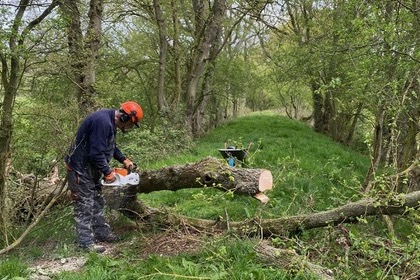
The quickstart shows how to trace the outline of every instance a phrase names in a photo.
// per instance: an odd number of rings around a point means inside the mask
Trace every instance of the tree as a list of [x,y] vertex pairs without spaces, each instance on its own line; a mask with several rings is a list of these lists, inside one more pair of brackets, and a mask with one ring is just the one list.
[[[185,95],[186,105],[186,116],[189,129],[192,135],[196,135],[200,132],[202,123],[199,108],[204,105],[202,99],[197,98],[198,87],[202,75],[205,71],[205,68],[208,64],[209,60],[215,59],[215,56],[211,57],[210,54],[212,47],[219,42],[221,34],[220,27],[225,17],[226,11],[226,0],[215,0],[211,8],[207,6],[203,0],[193,0],[194,24],[194,41],[193,48],[190,50],[191,54],[191,58],[188,62],[187,68],[186,87]],[[213,51],[213,55],[217,52]]]
[[[379,35],[372,38],[378,40],[378,50],[375,54],[379,69],[378,73],[383,76],[385,86],[376,95],[371,109],[375,116],[374,136],[372,140],[372,165],[366,177],[364,188],[367,192],[371,191],[369,182],[375,175],[380,166],[388,166],[397,172],[405,169],[419,158],[418,137],[420,130],[419,124],[420,112],[418,101],[420,92],[419,83],[418,61],[415,57],[418,53],[412,53],[412,45],[418,45],[417,39],[418,33],[417,27],[419,20],[419,15],[416,9],[419,4],[417,0],[406,5],[402,2],[384,1],[371,4],[379,14],[374,13],[373,17],[377,20],[374,28]],[[388,190],[400,192],[410,189],[409,185],[416,185],[416,182],[400,182],[399,187],[393,186]]]
[[166,60],[168,48],[168,43],[166,25],[161,8],[159,0],[154,0],[153,5],[155,13],[156,22],[158,27],[159,37],[159,62],[158,77],[157,90],[158,110],[161,112],[166,112],[168,105],[165,96],[165,74],[167,60]]
[[[358,201],[349,203],[336,208],[316,213],[289,216],[272,219],[263,219],[233,222],[229,221],[216,221],[190,218],[148,207],[137,198],[137,194],[165,190],[174,191],[185,188],[198,188],[209,187],[244,195],[250,195],[265,203],[269,200],[264,193],[272,188],[272,176],[270,171],[265,169],[252,169],[231,167],[217,159],[209,157],[194,163],[181,166],[171,166],[156,170],[144,170],[140,176],[140,182],[136,185],[130,185],[113,188],[107,188],[103,190],[109,206],[120,211],[129,218],[136,221],[147,221],[153,224],[176,225],[181,223],[190,225],[196,228],[208,229],[216,227],[247,236],[253,234],[268,237],[295,234],[305,230],[334,225],[357,222],[360,217],[364,217],[380,215],[404,215],[419,208],[420,191],[416,191],[405,194],[396,194],[392,196],[383,198],[379,197],[364,198]],[[413,164],[402,172],[394,176],[389,176],[384,179],[391,183],[397,178],[414,178],[418,180],[420,176],[420,169],[417,164]],[[383,184],[383,180],[377,180],[371,184]]]
[[91,0],[89,5],[88,20],[86,35],[84,36],[82,30],[82,21],[77,1],[69,0],[64,0],[60,2],[60,7],[64,15],[67,22],[68,45],[69,49],[72,81],[75,86],[75,94],[82,114],[86,114],[95,109],[95,97],[97,93],[95,89],[96,75],[96,65],[101,45],[101,34],[102,36],[101,22],[103,7],[103,0]]
[[[13,113],[15,101],[23,75],[29,68],[25,63],[29,57],[25,53],[32,47],[26,45],[28,38],[33,30],[58,6],[58,1],[54,0],[51,2],[44,2],[41,6],[43,9],[40,14],[35,16],[31,21],[27,22],[23,19],[25,15],[30,14],[32,5],[36,5],[29,0],[21,0],[18,5],[12,4],[0,4],[3,6],[8,6],[16,8],[16,12],[12,18],[12,22],[11,27],[8,33],[2,31],[2,37],[0,53],[0,57],[2,69],[1,74],[2,83],[4,86],[4,95],[1,108],[0,139],[0,231],[7,242],[7,228],[9,224],[7,207],[6,203],[7,193],[7,163],[9,162],[11,154],[11,145],[13,133]],[[32,40],[35,44],[37,40]],[[8,43],[4,42],[8,39]]]

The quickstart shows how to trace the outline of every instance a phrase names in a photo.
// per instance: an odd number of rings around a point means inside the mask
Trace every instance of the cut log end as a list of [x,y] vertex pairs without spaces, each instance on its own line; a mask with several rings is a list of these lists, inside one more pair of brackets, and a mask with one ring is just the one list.
[[271,171],[267,170],[263,170],[265,171],[262,171],[259,177],[259,191],[262,192],[263,192],[267,190],[271,190],[272,188],[273,183],[273,179]]
[[269,200],[269,199],[266,195],[261,192],[260,192],[256,194],[255,193],[254,198],[255,198],[261,202],[261,203],[266,204]]

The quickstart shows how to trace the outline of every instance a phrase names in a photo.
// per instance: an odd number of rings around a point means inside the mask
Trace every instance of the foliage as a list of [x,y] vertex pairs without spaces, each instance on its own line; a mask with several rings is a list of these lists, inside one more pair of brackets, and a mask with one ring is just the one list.
[[169,154],[180,153],[189,149],[192,144],[192,140],[185,128],[177,124],[173,121],[172,123],[162,117],[160,123],[155,126],[153,132],[150,129],[150,127],[147,123],[142,125],[140,129],[136,129],[125,134],[121,133],[117,134],[117,140],[119,145],[124,151],[127,157],[131,158],[137,162],[139,166],[147,166],[152,163],[160,160],[164,158]]

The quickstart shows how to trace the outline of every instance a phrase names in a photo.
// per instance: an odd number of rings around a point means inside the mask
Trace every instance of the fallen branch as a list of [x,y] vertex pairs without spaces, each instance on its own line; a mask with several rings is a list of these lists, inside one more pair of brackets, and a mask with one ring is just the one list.
[[64,192],[65,187],[68,180],[64,180],[61,185],[58,191],[54,193],[54,195],[48,203],[36,217],[33,221],[17,239],[12,243],[1,249],[0,250],[0,255],[4,254],[17,247],[23,240],[31,231],[42,219],[53,205],[57,202]]
[[267,242],[263,241],[256,246],[255,250],[257,254],[263,262],[270,266],[278,267],[278,268],[294,272],[299,271],[316,275],[318,278],[316,279],[330,280],[334,279],[333,275],[333,271],[329,269],[313,263],[308,260],[303,256],[299,255],[293,250],[275,248],[269,245]]
[[253,219],[245,221],[230,221],[222,219],[214,220],[199,219],[183,216],[165,211],[148,207],[141,202],[137,200],[135,205],[130,205],[130,208],[120,209],[130,219],[164,225],[187,225],[204,230],[215,230],[213,229],[227,230],[242,235],[258,235],[266,237],[286,235],[304,230],[340,224],[357,222],[359,218],[381,215],[399,215],[407,213],[408,208],[418,209],[420,200],[420,191],[416,191],[405,195],[401,195],[398,200],[392,200],[376,201],[372,199],[364,199],[356,202],[352,202],[337,208],[325,211],[303,215],[290,216],[273,219]]

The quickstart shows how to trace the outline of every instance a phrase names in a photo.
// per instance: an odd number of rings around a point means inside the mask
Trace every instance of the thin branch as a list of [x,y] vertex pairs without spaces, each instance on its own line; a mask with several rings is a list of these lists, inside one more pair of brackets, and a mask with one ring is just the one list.
[[4,254],[10,251],[18,246],[23,240],[31,231],[42,219],[53,205],[55,205],[56,201],[60,198],[63,192],[65,186],[67,182],[66,178],[61,185],[59,190],[56,194],[51,200],[48,204],[36,218],[25,230],[20,236],[18,239],[17,239],[11,244],[7,246],[0,250],[0,255]]
[[19,45],[22,45],[25,38],[28,33],[45,18],[52,12],[54,8],[58,6],[58,0],[53,0],[53,1],[44,11],[41,15],[29,23],[26,27],[22,32],[21,37],[19,40]]

